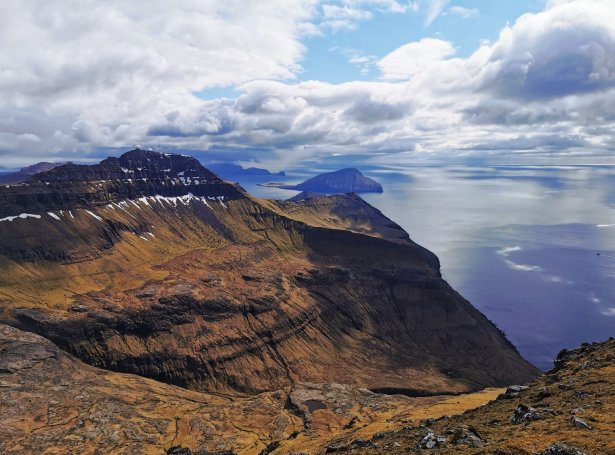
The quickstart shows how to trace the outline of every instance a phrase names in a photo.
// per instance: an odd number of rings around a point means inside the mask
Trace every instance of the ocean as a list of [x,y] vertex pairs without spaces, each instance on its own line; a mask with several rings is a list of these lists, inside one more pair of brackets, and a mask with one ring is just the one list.
[[[363,198],[405,229],[413,240],[437,254],[440,259],[444,278],[476,307],[505,332],[526,358],[541,369],[548,369],[560,349],[615,336],[615,166],[479,166],[422,165],[418,166],[372,166],[360,169],[385,187],[383,194],[362,194]],[[286,177],[258,176],[233,178],[255,196],[282,199],[293,196],[297,192],[259,186],[258,183],[277,181],[295,183],[327,170],[314,167],[289,172]]]

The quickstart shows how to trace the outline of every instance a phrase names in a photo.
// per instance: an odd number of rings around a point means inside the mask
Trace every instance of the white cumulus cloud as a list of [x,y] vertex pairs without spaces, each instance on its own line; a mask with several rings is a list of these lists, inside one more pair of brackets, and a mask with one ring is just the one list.
[[428,71],[432,69],[433,64],[455,54],[455,49],[452,43],[439,39],[429,38],[425,38],[417,42],[412,42],[404,45],[394,50],[379,61],[378,65],[382,73],[383,80],[400,80],[407,79],[416,74],[422,71]]
[[[590,153],[611,153],[615,144],[615,13],[611,0],[553,0],[544,11],[526,14],[504,29],[492,43],[484,43],[468,57],[457,57],[452,42],[433,38],[407,43],[379,58],[358,53],[339,56],[367,69],[377,64],[382,76],[380,81],[336,84],[300,80],[306,30],[322,27],[323,5],[310,0],[233,1],[193,0],[135,2],[85,2],[81,0],[28,0],[7,3],[0,18],[0,159],[2,165],[54,159],[88,159],[100,149],[161,142],[169,147],[227,153],[230,158],[288,161],[332,153],[401,158],[407,152],[494,154],[509,150],[528,155],[575,157]],[[347,1],[325,2],[342,9],[328,9],[329,19],[361,20],[364,8],[379,8],[392,14],[415,6],[415,2]],[[194,92],[217,86],[239,86],[236,99],[202,100]],[[421,10],[440,13],[450,6],[447,2],[422,3]]]

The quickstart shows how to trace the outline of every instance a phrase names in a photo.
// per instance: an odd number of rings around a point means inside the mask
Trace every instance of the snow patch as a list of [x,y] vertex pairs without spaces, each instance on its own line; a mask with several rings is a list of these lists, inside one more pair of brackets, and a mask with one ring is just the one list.
[[88,210],[85,210],[86,212],[96,219],[101,222],[103,222],[103,219],[99,216]]
[[12,221],[18,218],[22,219],[31,218],[40,219],[41,217],[40,215],[24,213],[19,214],[21,215],[11,216],[6,217],[0,219],[0,222],[8,221]]

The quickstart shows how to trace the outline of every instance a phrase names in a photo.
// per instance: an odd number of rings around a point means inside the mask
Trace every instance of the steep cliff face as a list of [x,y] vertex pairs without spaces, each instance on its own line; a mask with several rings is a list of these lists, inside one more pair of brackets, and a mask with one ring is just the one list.
[[189,157],[134,151],[94,166],[66,165],[32,178],[26,184],[0,189],[0,309],[0,321],[41,334],[89,364],[117,371],[128,372],[199,390],[252,393],[281,388],[297,382],[339,382],[367,388],[409,394],[456,393],[529,380],[537,371],[522,359],[500,331],[441,279],[437,257],[410,240],[404,231],[355,195],[318,198],[296,203],[257,200],[235,185],[222,181]]

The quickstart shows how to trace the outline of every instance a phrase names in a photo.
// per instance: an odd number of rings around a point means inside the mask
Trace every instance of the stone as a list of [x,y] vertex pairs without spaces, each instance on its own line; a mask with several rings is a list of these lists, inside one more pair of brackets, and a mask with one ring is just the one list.
[[88,311],[88,308],[84,305],[79,304],[71,307],[70,306],[70,311],[73,312],[83,313]]
[[571,419],[571,423],[575,428],[584,429],[590,429],[593,428],[582,419],[578,417],[574,416]]
[[351,449],[358,448],[363,448],[370,447],[374,446],[374,443],[369,440],[362,438],[360,438],[352,442],[350,447]]
[[174,446],[167,449],[166,454],[169,455],[193,455],[193,451],[188,448],[185,448],[181,446]]
[[519,405],[514,412],[514,413],[510,421],[514,424],[518,424],[531,421],[540,420],[545,418],[544,414],[536,410],[535,408],[524,405]]
[[436,436],[433,432],[429,432],[419,443],[419,448],[424,449],[431,449],[442,446],[446,443],[446,438],[442,436]]
[[347,450],[347,448],[344,444],[340,443],[334,443],[328,445],[325,450],[325,453],[334,453],[343,451]]
[[588,455],[588,453],[582,450],[575,447],[572,447],[562,443],[555,443],[550,446],[541,453],[541,455]]
[[453,435],[450,441],[457,445],[464,445],[475,448],[479,448],[484,446],[485,442],[482,438],[478,431],[471,427],[464,427],[453,430]]
[[505,393],[501,394],[498,398],[499,399],[510,399],[517,398],[522,391],[528,389],[528,386],[517,385],[513,385],[508,387]]

